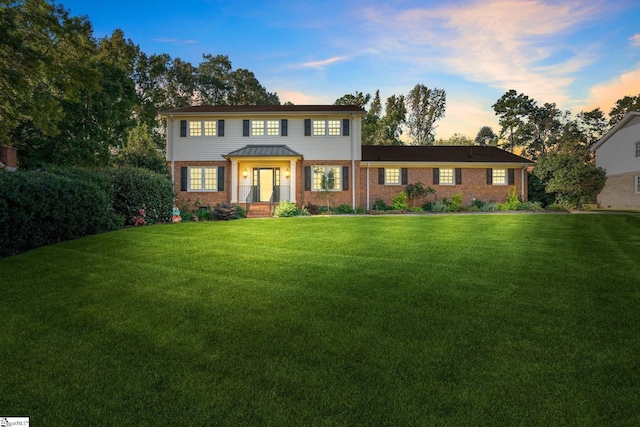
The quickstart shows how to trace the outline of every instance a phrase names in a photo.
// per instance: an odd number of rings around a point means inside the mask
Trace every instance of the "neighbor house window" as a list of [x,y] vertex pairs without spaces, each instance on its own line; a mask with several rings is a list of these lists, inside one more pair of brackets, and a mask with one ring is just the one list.
[[454,169],[446,169],[440,168],[439,171],[439,184],[442,185],[453,185],[455,184],[454,177]]
[[400,185],[400,169],[398,168],[385,168],[385,184],[388,185]]
[[635,156],[636,158],[640,157],[640,141],[639,141],[635,143]]
[[218,186],[217,183],[217,179],[218,167],[189,167],[189,191],[217,191]]
[[505,169],[493,169],[492,172],[492,183],[495,185],[506,185],[507,183],[507,170]]
[[315,191],[325,190],[325,189],[333,191],[342,189],[341,180],[341,167],[337,166],[317,166],[313,168],[313,185],[312,190]]

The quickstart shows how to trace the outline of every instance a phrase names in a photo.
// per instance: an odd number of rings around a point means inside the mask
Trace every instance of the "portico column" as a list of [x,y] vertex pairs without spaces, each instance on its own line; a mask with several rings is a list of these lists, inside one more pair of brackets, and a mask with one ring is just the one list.
[[231,165],[231,203],[238,203],[238,163],[236,160],[232,160]]
[[297,202],[296,201],[296,160],[290,160],[290,192],[289,190],[290,196],[290,201],[293,203]]

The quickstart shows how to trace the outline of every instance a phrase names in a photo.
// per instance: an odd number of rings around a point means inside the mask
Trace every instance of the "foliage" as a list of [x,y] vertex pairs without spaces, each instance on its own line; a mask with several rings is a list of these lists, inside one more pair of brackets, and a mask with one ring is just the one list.
[[213,207],[212,214],[212,218],[217,221],[221,221],[222,220],[226,221],[240,218],[238,211],[238,206],[232,204],[226,203],[218,203]]
[[567,212],[567,208],[565,207],[561,204],[557,203],[554,203],[550,205],[545,208],[550,211],[559,212]]
[[479,131],[474,140],[475,145],[483,146],[487,145],[488,146],[497,146],[498,140],[498,136],[494,132],[492,128],[488,126],[483,126]]
[[528,202],[523,202],[518,206],[518,210],[524,211],[528,211],[539,212],[543,211],[544,209],[542,206],[541,202],[537,201],[526,201]]
[[354,95],[347,94],[335,101],[335,105],[342,105],[353,104],[365,108],[367,104],[371,101],[370,107],[362,121],[362,145],[403,145],[399,138],[402,134],[402,124],[405,123],[406,113],[405,99],[403,95],[393,95],[387,98],[385,108],[385,115],[381,116],[382,108],[379,90],[377,90],[372,100],[371,94],[365,94],[358,92]]
[[532,172],[528,172],[528,197],[530,201],[534,201],[540,203],[543,208],[555,202],[557,196],[556,193],[547,192],[546,187],[546,183],[542,181],[534,171],[530,171]]
[[114,163],[121,166],[127,166],[148,169],[159,174],[167,174],[167,166],[165,158],[157,148],[153,140],[152,135],[146,123],[139,123],[137,126],[129,131],[127,142],[114,159]]
[[147,224],[146,219],[146,214],[144,209],[139,209],[138,214],[136,215],[132,218],[134,227],[145,225]]
[[610,111],[609,115],[610,117],[609,126],[612,127],[621,121],[629,112],[634,111],[640,111],[640,93],[636,96],[625,96],[617,101],[614,107]]
[[211,207],[209,206],[200,206],[197,211],[196,214],[198,221],[203,221],[212,220],[213,218],[213,212]]
[[238,218],[246,218],[246,209],[240,205],[236,205],[237,213]]
[[338,206],[333,210],[335,214],[350,214],[354,213],[354,211],[349,204],[342,204]]
[[311,203],[308,203],[305,208],[310,215],[319,215],[321,212],[321,210],[319,206]]
[[506,202],[503,204],[498,204],[498,208],[503,211],[513,211],[521,209],[521,202],[516,194],[517,190],[515,186],[508,189],[507,194]]
[[412,202],[412,205],[415,206],[418,199],[423,199],[429,195],[436,195],[436,190],[429,186],[425,187],[421,182],[418,182],[414,184],[408,184],[405,190],[408,197]]
[[392,198],[393,208],[395,210],[406,210],[408,209],[407,198],[407,194],[403,191],[402,191]]
[[376,199],[373,205],[372,210],[379,211],[384,211],[393,209],[393,207],[388,205],[381,199]]
[[417,84],[409,93],[406,98],[408,116],[406,124],[415,145],[433,145],[435,138],[435,122],[445,116],[446,102],[446,94],[444,90],[436,88],[431,89],[421,84]]
[[499,208],[497,203],[493,201],[491,201],[482,205],[482,207],[480,207],[480,211],[485,212],[494,212],[498,210]]
[[517,144],[516,140],[516,132],[524,123],[523,118],[527,116],[535,105],[535,101],[523,94],[518,94],[515,90],[511,89],[504,94],[492,107],[499,118],[499,123],[501,127],[500,133],[501,137],[508,133],[510,150],[512,153],[514,148]]
[[164,175],[157,174],[148,170],[128,167],[110,169],[110,179],[114,189],[114,208],[117,213],[125,217],[127,226],[135,224],[132,218],[138,214],[140,209],[144,209],[146,214],[146,222],[152,224],[171,221],[174,197],[173,186],[170,180]]
[[452,195],[452,199],[450,203],[448,204],[447,209],[448,211],[453,212],[458,212],[463,209],[462,198],[462,194],[460,193],[455,193],[457,194]]
[[439,139],[435,141],[434,145],[445,146],[471,146],[475,145],[475,141],[466,136],[462,135],[458,133],[456,133],[448,139]]
[[13,173],[0,173],[0,257],[16,254],[41,246],[121,228],[124,222],[123,216],[117,214],[114,210],[111,187],[108,179],[103,175],[90,171],[75,170],[54,172],[38,171],[17,171]]
[[[370,102],[371,98],[371,94],[365,94],[362,92],[356,91],[354,95],[350,94],[346,94],[334,102],[334,105],[357,106],[363,108]],[[379,97],[379,91],[378,94]]]
[[413,212],[423,212],[423,209],[419,206],[414,206],[410,208],[410,211]]
[[274,211],[274,216],[279,217],[284,217],[305,216],[310,214],[305,208],[299,208],[293,203],[289,201],[281,201],[276,207]]

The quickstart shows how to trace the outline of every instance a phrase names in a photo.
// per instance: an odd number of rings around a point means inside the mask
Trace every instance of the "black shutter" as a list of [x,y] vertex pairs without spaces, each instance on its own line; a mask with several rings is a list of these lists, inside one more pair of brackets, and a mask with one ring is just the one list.
[[217,176],[217,190],[220,191],[224,191],[225,167],[218,167]]
[[311,191],[311,181],[312,177],[311,172],[311,167],[307,165],[304,169],[304,177],[305,181],[304,182],[305,190],[307,191]]
[[514,169],[510,168],[509,170],[508,168],[508,185],[514,185],[515,180]]
[[347,166],[343,166],[342,169],[342,190],[345,191],[349,190],[349,167]]
[[491,168],[487,168],[486,171],[486,181],[488,185],[492,185],[492,170]]
[[307,136],[311,136],[311,119],[305,119],[304,122],[304,135]]
[[180,170],[180,191],[187,191],[188,175],[188,171],[187,167],[181,167]]
[[243,137],[248,137],[249,135],[250,128],[249,124],[249,120],[245,119],[244,121],[243,119]]
[[288,136],[288,119],[282,119],[281,122],[281,136]]
[[217,131],[218,137],[224,137],[224,135],[225,127],[224,129],[225,122],[223,119],[219,119],[221,120],[218,120],[218,127]]
[[462,169],[460,168],[456,168],[455,171],[455,184],[457,185],[461,185],[462,183]]
[[350,134],[350,120],[348,119],[343,119],[342,127],[343,135],[344,136],[349,136]]
[[439,185],[439,168],[434,168],[433,171],[433,184],[435,185]]
[[180,137],[186,137],[187,135],[187,120],[181,120],[180,123]]
[[406,168],[402,168],[401,171],[401,184],[403,185],[407,185],[408,183],[408,169]]
[[378,171],[378,184],[384,185],[385,183],[385,172],[384,168],[379,168]]

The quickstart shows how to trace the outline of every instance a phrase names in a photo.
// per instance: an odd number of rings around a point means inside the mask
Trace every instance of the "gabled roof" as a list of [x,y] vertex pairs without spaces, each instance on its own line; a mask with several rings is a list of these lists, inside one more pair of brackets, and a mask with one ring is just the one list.
[[359,115],[363,115],[367,113],[363,108],[351,105],[237,105],[229,106],[219,105],[215,106],[207,105],[201,106],[193,106],[177,108],[161,112],[160,115],[178,114],[223,113],[241,113],[245,114],[256,113],[297,113],[312,112],[317,113],[321,112],[328,113],[353,113]]
[[225,158],[236,157],[302,157],[302,155],[292,150],[285,145],[247,145],[244,147],[222,156]]
[[495,147],[489,146],[362,146],[362,162],[420,162],[443,163],[513,163],[533,165],[532,161],[522,157]]
[[602,145],[617,132],[626,126],[630,122],[635,118],[640,117],[640,111],[632,111],[627,114],[621,121],[608,132],[597,142],[592,146],[591,150],[595,152],[597,148],[598,148]]

